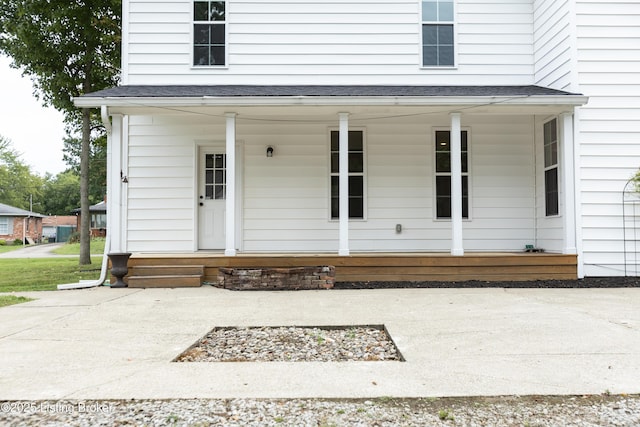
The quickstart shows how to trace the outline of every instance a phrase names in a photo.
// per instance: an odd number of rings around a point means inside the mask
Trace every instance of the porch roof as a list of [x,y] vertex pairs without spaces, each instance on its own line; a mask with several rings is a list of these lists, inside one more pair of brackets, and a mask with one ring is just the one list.
[[496,103],[511,105],[559,105],[576,106],[585,104],[588,98],[583,95],[535,85],[509,86],[429,86],[375,85],[187,85],[123,85],[83,95],[74,100],[77,107],[126,106],[131,107],[133,103],[142,106],[169,106],[276,105],[468,105]]

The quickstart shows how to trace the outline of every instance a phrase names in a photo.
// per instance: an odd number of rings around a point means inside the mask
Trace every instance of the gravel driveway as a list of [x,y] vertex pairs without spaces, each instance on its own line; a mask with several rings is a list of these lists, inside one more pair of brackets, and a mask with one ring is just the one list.
[[533,427],[584,426],[620,426],[631,427],[640,425],[640,396],[600,396],[521,396],[466,398],[426,398],[406,399],[386,398],[329,400],[325,399],[292,399],[288,400],[232,399],[154,400],[120,401],[65,401],[1,402],[0,424],[12,426],[157,426],[397,426],[528,426]]

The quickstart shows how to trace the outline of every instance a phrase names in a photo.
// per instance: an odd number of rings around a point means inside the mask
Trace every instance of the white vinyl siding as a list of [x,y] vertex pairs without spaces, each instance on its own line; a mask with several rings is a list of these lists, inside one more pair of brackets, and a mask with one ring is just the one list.
[[[244,143],[243,207],[239,216],[243,230],[242,247],[245,252],[335,252],[338,248],[338,223],[326,220],[330,216],[329,160],[326,137],[337,124],[337,115],[314,114],[302,117],[290,114],[287,121],[252,120],[247,115],[239,114],[236,128],[238,140]],[[435,221],[433,128],[447,128],[449,116],[430,115],[426,117],[358,122],[366,134],[367,180],[367,214],[365,220],[350,222],[350,248],[354,251],[422,251],[447,252],[450,248],[450,221]],[[203,141],[223,141],[225,132],[223,111],[210,111],[207,115],[159,115],[152,118],[133,116],[130,121],[128,183],[128,251],[157,252],[194,251],[195,223],[194,167],[195,143]],[[465,249],[469,251],[519,251],[535,241],[533,129],[532,117],[523,116],[463,116],[463,121],[473,134],[473,156],[471,168],[475,173],[470,193],[473,198],[473,220],[464,222]],[[274,146],[274,156],[268,159],[265,153],[268,146]],[[396,233],[395,225],[402,224],[402,233]]]
[[640,166],[640,79],[640,1],[590,1],[576,0],[576,7],[578,72],[581,92],[589,97],[589,103],[578,110],[579,126],[581,180],[583,257],[586,275],[624,275],[624,246],[622,192],[626,183]]
[[535,83],[544,86],[564,90],[571,90],[572,80],[572,60],[576,46],[571,46],[574,41],[570,4],[570,0],[534,0],[534,49],[535,71]]
[[423,84],[427,75],[430,84],[450,84],[453,75],[457,84],[531,84],[533,73],[532,7],[530,2],[496,2],[492,0],[457,0],[456,5],[456,69],[421,69],[421,31],[420,0],[382,1],[347,0],[340,2],[289,0],[278,2],[265,2],[253,0],[235,0],[227,3],[227,68],[215,70],[192,66],[192,0],[156,1],[130,0],[127,5],[124,26],[129,29],[124,50],[128,84],[397,84],[398,80],[406,84]]
[[175,116],[162,115],[151,117],[132,116],[129,123],[130,134],[129,138],[128,191],[128,250],[153,252],[158,251],[192,251],[194,247],[194,217],[195,147],[194,140],[209,133],[224,135],[224,125],[221,118],[219,125],[203,123],[202,119],[197,116],[175,118]]

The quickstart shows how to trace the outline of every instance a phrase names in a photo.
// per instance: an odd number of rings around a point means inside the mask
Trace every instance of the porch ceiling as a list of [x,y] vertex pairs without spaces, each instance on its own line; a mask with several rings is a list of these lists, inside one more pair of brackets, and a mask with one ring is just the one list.
[[78,107],[110,107],[110,111],[126,114],[169,113],[196,113],[213,109],[267,116],[321,114],[333,115],[338,111],[347,111],[351,113],[375,115],[390,109],[396,114],[403,109],[409,114],[418,110],[422,113],[429,112],[469,111],[478,114],[550,114],[569,110],[587,102],[587,96],[538,86],[249,86],[227,85],[223,86],[121,86],[84,95],[73,100]]

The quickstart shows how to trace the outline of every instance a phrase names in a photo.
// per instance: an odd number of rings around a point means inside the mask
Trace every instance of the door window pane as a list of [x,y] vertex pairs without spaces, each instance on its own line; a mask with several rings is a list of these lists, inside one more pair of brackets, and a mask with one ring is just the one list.
[[205,154],[205,198],[209,200],[216,199],[226,199],[226,154]]

